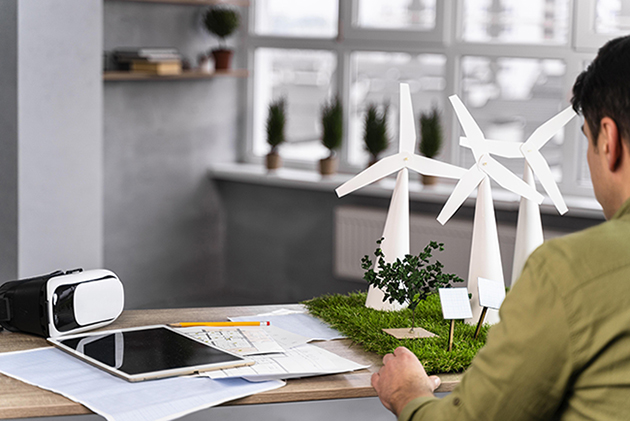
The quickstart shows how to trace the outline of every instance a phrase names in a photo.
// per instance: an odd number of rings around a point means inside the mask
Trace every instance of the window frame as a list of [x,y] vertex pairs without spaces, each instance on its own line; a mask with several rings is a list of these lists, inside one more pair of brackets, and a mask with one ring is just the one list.
[[[607,39],[603,37],[601,42],[584,42],[593,38],[584,24],[585,14],[589,7],[594,10],[596,0],[577,1],[569,0],[568,43],[547,45],[527,44],[473,43],[462,41],[460,36],[464,0],[436,0],[436,25],[433,31],[424,31],[367,29],[352,27],[352,17],[357,11],[358,0],[338,0],[338,36],[333,38],[301,38],[282,36],[258,35],[254,32],[254,8],[244,11],[247,30],[243,32],[242,42],[244,51],[241,55],[251,75],[245,81],[244,93],[241,98],[245,115],[244,137],[238,147],[238,159],[242,162],[263,165],[264,156],[253,156],[253,137],[255,62],[255,52],[257,48],[316,50],[329,50],[337,57],[337,67],[334,90],[338,93],[344,105],[344,142],[340,152],[339,172],[356,173],[363,169],[348,163],[349,91],[351,80],[351,53],[359,51],[401,52],[415,54],[440,54],[446,57],[444,100],[453,93],[461,94],[461,59],[466,56],[479,56],[493,58],[514,58],[559,59],[566,64],[563,86],[564,96],[563,104],[568,107],[572,87],[576,77],[583,70],[585,62],[594,58],[598,49]],[[562,179],[558,184],[564,195],[592,196],[592,187],[581,182],[580,178],[584,151],[578,143],[586,141],[581,132],[582,117],[573,119],[566,127],[563,146]],[[459,147],[455,139],[460,131],[459,124],[450,107],[443,110],[444,145],[438,159],[458,165],[464,148]],[[317,162],[285,161],[286,167],[316,171]]]

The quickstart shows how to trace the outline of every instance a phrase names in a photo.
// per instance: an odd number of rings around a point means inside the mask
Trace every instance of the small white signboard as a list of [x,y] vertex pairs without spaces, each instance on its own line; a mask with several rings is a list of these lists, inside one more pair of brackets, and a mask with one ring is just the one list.
[[478,289],[480,306],[498,310],[500,307],[506,295],[504,284],[500,281],[495,281],[479,277],[478,280]]
[[444,319],[465,319],[473,317],[467,288],[440,288],[439,292],[443,315]]

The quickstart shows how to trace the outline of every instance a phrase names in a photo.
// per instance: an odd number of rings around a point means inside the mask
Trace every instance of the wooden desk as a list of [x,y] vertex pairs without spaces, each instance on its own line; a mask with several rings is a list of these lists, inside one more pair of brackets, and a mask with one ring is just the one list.
[[[375,354],[366,352],[348,340],[335,340],[337,341],[315,342],[316,345],[356,362],[372,364],[371,368],[349,373],[288,380],[285,387],[229,402],[227,405],[259,404],[348,398],[369,397],[377,396],[370,384],[370,376],[381,367],[381,358]],[[38,388],[0,374],[0,418],[17,418],[64,415],[88,414],[93,413],[83,406],[55,393]],[[298,305],[276,305],[270,306],[227,307],[154,310],[139,310],[125,311],[117,321],[104,329],[131,327],[155,324],[164,324],[182,321],[212,320],[226,320],[226,316],[246,316],[275,310],[279,308],[302,308]],[[47,342],[43,339],[29,335],[2,331],[0,335],[0,352],[23,350],[47,346]],[[459,381],[460,375],[441,375],[442,383],[437,392],[450,392]]]

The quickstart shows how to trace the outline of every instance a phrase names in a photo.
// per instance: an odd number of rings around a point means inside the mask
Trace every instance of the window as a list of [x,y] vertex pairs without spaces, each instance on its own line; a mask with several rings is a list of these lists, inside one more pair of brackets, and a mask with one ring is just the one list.
[[329,51],[315,50],[277,49],[260,48],[255,51],[254,92],[254,114],[253,151],[255,155],[262,156],[268,152],[265,135],[265,123],[267,116],[268,104],[283,97],[286,101],[287,107],[286,144],[282,146],[282,154],[285,159],[300,161],[324,158],[327,150],[319,142],[320,129],[318,116],[320,105],[331,96],[334,86],[334,74],[336,70],[336,56]]
[[362,0],[357,3],[357,16],[355,20],[354,25],[361,28],[386,29],[401,30],[399,29],[421,30],[430,30],[435,27],[436,15],[436,0]]
[[[345,133],[340,165],[340,171],[355,172],[365,168],[368,157],[362,142],[365,110],[370,103],[389,107],[390,150],[397,149],[398,123],[398,87],[401,82],[410,83],[417,127],[419,114],[437,106],[441,112],[444,132],[448,137],[439,159],[464,167],[472,165],[472,154],[457,143],[462,130],[450,107],[448,96],[458,93],[488,138],[522,142],[540,125],[567,106],[574,80],[604,41],[630,29],[630,0],[465,0],[256,0],[252,5],[246,42],[252,76],[248,91],[248,134],[245,162],[261,162],[268,149],[264,128],[269,103],[281,97],[286,98],[288,111],[287,143],[279,148],[286,166],[313,168],[327,152],[320,142],[320,112],[322,105],[336,95],[342,99],[345,115]],[[572,194],[590,194],[591,190],[584,154],[586,142],[580,130],[581,121],[575,119],[543,147],[542,151],[563,191]],[[502,160],[517,174],[522,174],[524,163],[519,160]]]
[[462,40],[469,42],[488,42],[538,44],[567,44],[569,30],[569,0],[465,0],[463,5],[462,34]]

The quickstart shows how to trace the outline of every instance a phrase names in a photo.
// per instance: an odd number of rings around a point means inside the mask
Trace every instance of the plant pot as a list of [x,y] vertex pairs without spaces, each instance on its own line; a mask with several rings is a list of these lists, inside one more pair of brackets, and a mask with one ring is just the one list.
[[215,70],[225,70],[231,68],[231,62],[233,55],[233,51],[226,49],[217,49],[212,51],[213,56],[215,65]]
[[319,160],[319,166],[320,174],[324,176],[336,174],[338,165],[337,157],[329,157]]
[[422,173],[421,177],[421,181],[423,185],[427,186],[431,186],[435,185],[437,181],[437,177],[433,176],[423,175]]
[[280,168],[282,164],[281,158],[279,154],[274,152],[275,153],[270,153],[266,155],[266,168],[271,171]]

